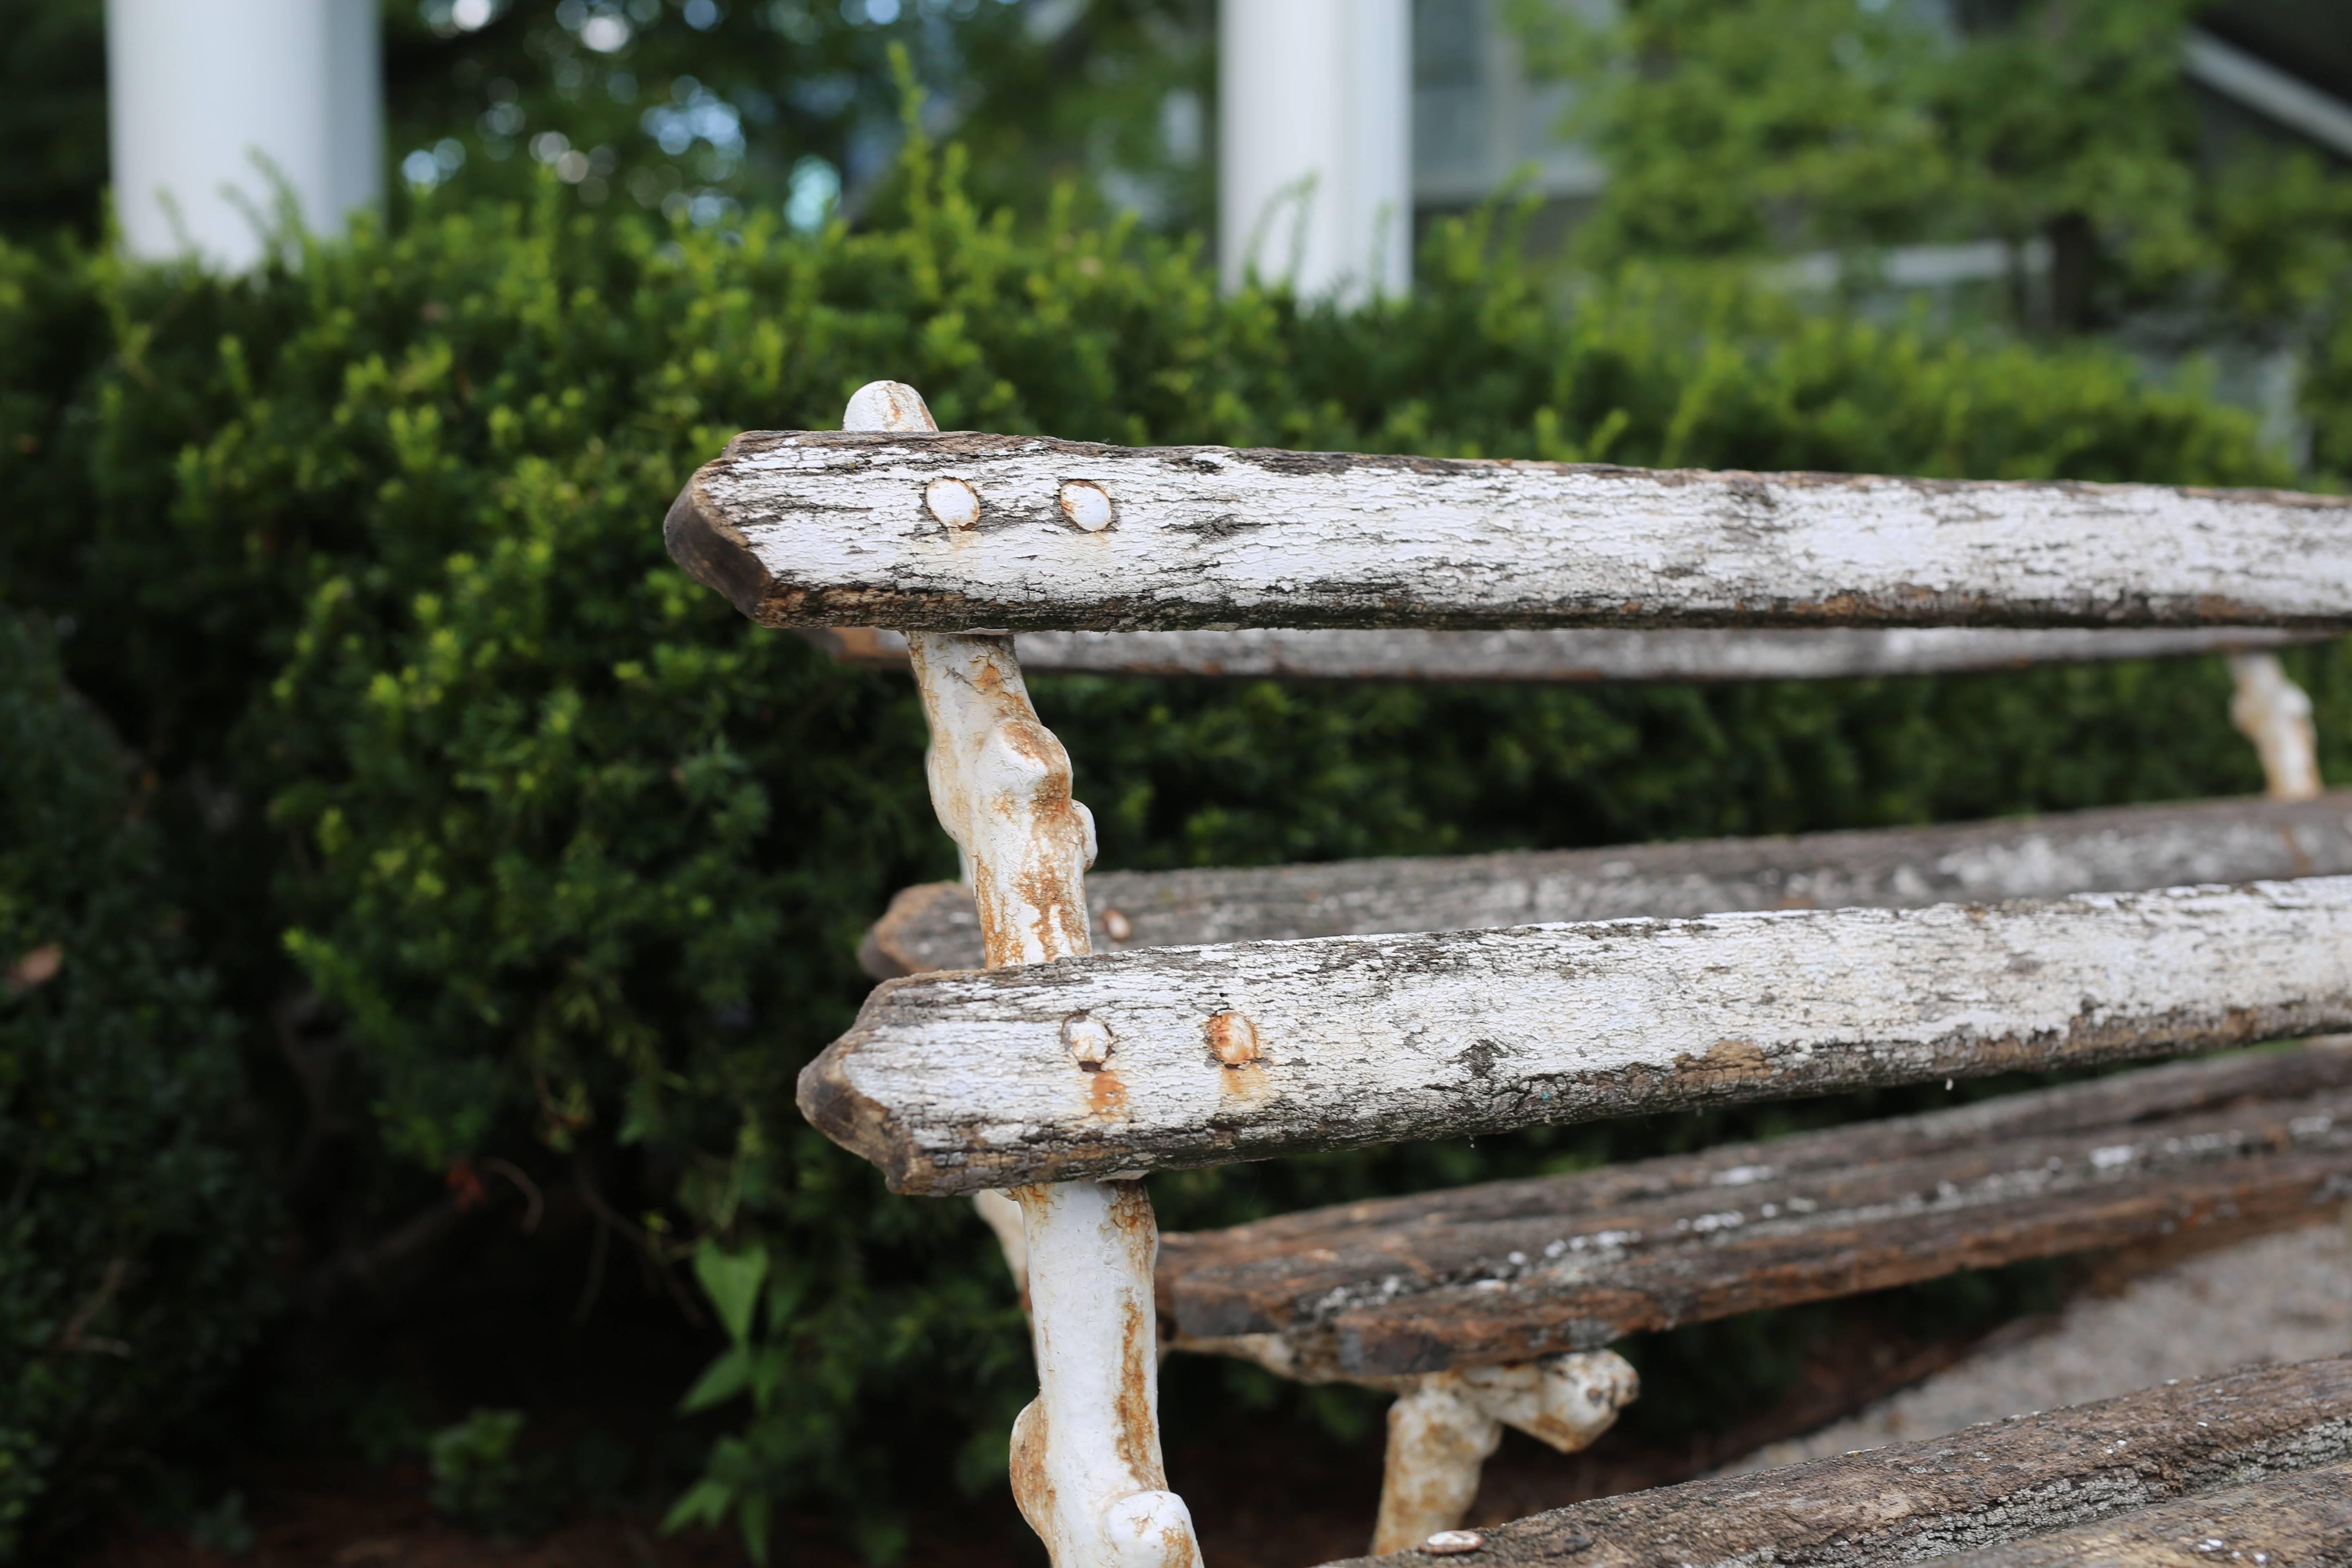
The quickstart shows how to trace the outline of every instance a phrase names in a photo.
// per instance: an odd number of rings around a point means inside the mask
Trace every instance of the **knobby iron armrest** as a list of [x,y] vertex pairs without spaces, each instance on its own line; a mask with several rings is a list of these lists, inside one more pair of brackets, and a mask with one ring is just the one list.
[[667,515],[672,556],[753,618],[771,626],[1098,630],[1322,626],[2022,626],[2249,625],[2327,628],[2352,625],[2352,499],[2279,491],[1703,471],[1196,447],[1138,448],[973,433],[746,433],[693,477]]
[[[1289,867],[1088,874],[1085,887],[1097,951],[1391,932],[1487,929],[1520,923],[1644,917],[1687,918],[1728,910],[1866,906],[1885,908],[2352,873],[2352,791],[2305,801],[2232,800],[2116,808],[1954,825],[1458,857],[1395,858]],[[903,889],[862,944],[860,961],[876,978],[982,965],[981,936],[970,889],[950,882]]]
[[[1030,673],[1297,679],[1554,682],[1713,682],[1905,676],[2275,648],[2315,637],[2259,626],[2106,630],[1932,627],[1630,631],[1600,629],[1460,631],[1400,629],[1087,632],[1024,632],[1016,638],[1017,657]],[[908,665],[905,635],[891,630],[803,628],[801,635],[840,662],[904,669]]]
[[826,1133],[878,1165],[900,1192],[950,1193],[1261,1158],[1284,1152],[1479,1133],[1706,1103],[2168,1054],[2352,1028],[2352,878],[1906,910],[1791,911],[1135,951],[1003,969],[912,976],[877,985],[852,1027],[802,1072],[800,1107]]
[[1157,1297],[1178,1349],[1244,1356],[1294,1379],[1366,1382],[1600,1348],[1624,1335],[2229,1222],[2236,1226],[2331,1217],[2352,1193],[2352,1042],[2336,1041],[2168,1066],[1912,1116],[1555,1177],[1491,1184],[1303,1212],[1225,1230],[1162,1237]]
[[[2314,1489],[2264,1489],[2292,1521],[2320,1517],[2330,1552],[2352,1535],[2340,1465],[2352,1457],[2352,1357],[2252,1369],[1967,1428],[1952,1435],[1756,1473],[1718,1477],[1577,1504],[1486,1530],[1472,1562],[1483,1568],[1720,1568],[1764,1563],[1871,1565],[1946,1558],[1953,1549],[1988,1548],[2114,1519],[2267,1478],[2309,1474],[2321,1503],[2291,1502]],[[2012,1556],[2006,1550],[1981,1562],[2175,1563],[2197,1558]],[[1353,1568],[1377,1562],[1399,1568],[1432,1561],[1418,1552],[1350,1562]],[[2325,1553],[2274,1562],[2339,1562]],[[2236,1562],[2253,1568],[2252,1550]]]

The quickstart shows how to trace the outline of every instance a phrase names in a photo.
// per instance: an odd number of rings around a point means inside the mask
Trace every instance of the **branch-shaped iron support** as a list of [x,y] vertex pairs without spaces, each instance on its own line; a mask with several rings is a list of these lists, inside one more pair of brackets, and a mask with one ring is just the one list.
[[1607,1430],[1638,1394],[1639,1379],[1632,1366],[1612,1351],[1559,1355],[1521,1363],[1437,1373],[1406,1380],[1390,1411],[1383,1489],[1371,1547],[1374,1555],[1413,1549],[1435,1534],[1460,1525],[1477,1491],[1484,1462],[1496,1450],[1504,1426],[1517,1428],[1563,1453],[1581,1450]]
[[2288,800],[2313,799],[2322,793],[2312,703],[2308,695],[2287,677],[2275,655],[2265,652],[2242,652],[2230,658],[2235,689],[2230,710],[2233,725],[2253,743],[2261,758],[2269,797]]
[[[1020,1205],[1021,1246],[1016,1256],[1002,1205],[982,1205],[982,1213],[1007,1239],[1007,1260],[1024,1281],[1041,1391],[1014,1424],[1011,1472],[1016,1500],[1057,1568],[1201,1568],[1188,1508],[1166,1485],[1157,1420],[1156,1222],[1140,1182],[1108,1181],[1024,1186],[1009,1194]],[[1032,708],[1009,636],[925,632],[908,636],[908,650],[932,736],[926,767],[936,813],[961,851],[977,907],[989,967],[1041,963],[1091,951],[1082,876],[1095,855],[1092,816],[1072,796],[1068,755]],[[845,428],[923,434],[937,430],[919,394],[901,384],[872,383],[851,398]],[[1065,1027],[1072,1071],[1111,1079],[1107,1037],[1078,1017]],[[968,486],[948,478],[932,483],[926,502],[941,528],[972,527],[979,507]]]

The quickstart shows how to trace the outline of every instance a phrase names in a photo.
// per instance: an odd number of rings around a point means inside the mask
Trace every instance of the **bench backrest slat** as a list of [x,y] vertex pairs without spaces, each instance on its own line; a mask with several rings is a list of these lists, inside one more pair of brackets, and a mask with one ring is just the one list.
[[[1700,682],[1898,677],[2273,648],[2315,637],[2262,627],[2173,627],[2114,630],[1933,627],[1914,629],[1728,629],[1633,631],[1587,628],[1469,632],[1410,629],[1024,633],[1015,641],[1025,672],[1229,679],[1575,683]],[[908,663],[905,635],[890,630],[805,628],[802,634],[841,662],[904,669]]]
[[2296,493],[2038,481],[1943,481],[1811,474],[1755,474],[1190,447],[1131,448],[999,435],[745,434],[694,476],[672,509],[665,531],[676,559],[766,625],[1075,630],[1254,626],[2030,626],[2255,625],[2320,628],[2352,625],[2352,499]]
[[[2027,819],[1459,857],[1394,858],[1271,868],[1097,873],[1086,879],[1096,951],[1647,917],[1685,918],[1740,910],[1903,907],[2352,873],[2352,791],[2305,801],[2241,799],[2093,810]],[[970,889],[950,882],[903,889],[864,942],[860,959],[876,978],[982,965],[981,934]]]
[[1281,1152],[1469,1134],[1703,1103],[2171,1053],[2352,1028],[2352,878],[1910,910],[1838,910],[1137,951],[979,973],[955,971],[883,983],[852,1027],[802,1074],[800,1103],[812,1122],[881,1167],[898,1191],[958,1192],[1265,1157]]

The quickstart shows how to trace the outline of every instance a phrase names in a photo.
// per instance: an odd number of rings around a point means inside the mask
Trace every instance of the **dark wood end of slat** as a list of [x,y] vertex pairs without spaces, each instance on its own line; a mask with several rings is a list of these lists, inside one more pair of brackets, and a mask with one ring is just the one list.
[[700,485],[708,468],[692,477],[668,510],[664,525],[665,544],[670,558],[698,583],[721,594],[743,615],[758,620],[773,580],[734,525],[704,500]]
[[837,1144],[878,1167],[891,1192],[918,1194],[931,1190],[923,1179],[930,1173],[929,1163],[908,1158],[908,1142],[887,1110],[852,1087],[840,1070],[841,1044],[837,1041],[803,1068],[796,1081],[796,1105],[808,1122]]

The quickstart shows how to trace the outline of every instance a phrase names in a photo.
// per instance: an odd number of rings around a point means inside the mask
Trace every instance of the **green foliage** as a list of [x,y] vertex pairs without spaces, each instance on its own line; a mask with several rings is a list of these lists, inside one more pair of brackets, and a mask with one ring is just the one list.
[[560,1521],[564,1504],[551,1455],[524,1453],[520,1446],[526,1422],[523,1411],[476,1408],[463,1420],[431,1435],[426,1444],[426,1458],[432,1482],[428,1498],[436,1512],[452,1522],[494,1535],[527,1535],[542,1531]]
[[103,6],[100,0],[0,0],[0,145],[11,150],[0,165],[0,235],[26,240],[68,224],[87,234],[95,230],[107,165]]
[[1956,30],[1944,11],[1882,0],[1637,0],[1607,29],[1580,26],[1565,0],[1516,0],[1511,10],[1540,68],[1575,78],[1581,90],[1573,123],[1608,163],[1612,177],[1576,244],[1586,259],[1607,268],[1633,258],[1708,258],[1982,238],[2047,241],[2053,253],[2047,318],[2064,330],[2116,325],[2135,312],[2163,311],[2167,333],[2242,333],[2266,342],[2295,338],[2342,311],[2352,288],[2352,180],[2266,137],[2220,134],[2180,73],[2181,37],[2196,7],[2187,0],[2029,0],[2024,5],[1960,6],[1956,14],[2002,13],[2002,23]]
[[[1412,296],[1348,317],[1258,292],[1221,300],[1195,247],[1080,223],[1065,204],[1035,226],[983,215],[918,137],[902,174],[902,221],[802,238],[757,216],[732,237],[580,210],[550,178],[530,205],[431,211],[240,282],[1,251],[0,342],[33,345],[70,374],[0,366],[0,500],[21,522],[0,542],[10,592],[83,625],[68,656],[184,811],[180,894],[235,992],[258,1005],[315,987],[369,1072],[374,1124],[390,1158],[432,1171],[494,1158],[640,1173],[625,1215],[659,1267],[691,1265],[728,1337],[685,1404],[737,1421],[675,1517],[735,1522],[758,1542],[779,1500],[830,1495],[874,1556],[897,1549],[894,1478],[946,1472],[985,1484],[1029,1381],[1020,1311],[986,1233],[961,1205],[908,1202],[800,1123],[792,1077],[858,1004],[856,938],[898,885],[953,871],[923,793],[920,716],[903,679],[833,667],[798,641],[753,629],[662,557],[658,520],[688,473],[740,427],[829,427],[855,386],[883,375],[918,384],[944,425],[1128,442],[1213,442],[1657,463],[2238,483],[2278,480],[2248,421],[2097,351],[1977,347],[1636,271],[1569,298],[1522,265],[1491,214],[1439,229]],[[1924,682],[1648,690],[1331,688],[1040,680],[1041,708],[1069,742],[1111,866],[1231,863],[1895,822],[2253,788],[2253,759],[2228,731],[2219,668],[2193,662]],[[1662,1149],[1811,1113],[1765,1110],[1182,1173],[1154,1184],[1170,1226]],[[453,1488],[488,1487],[514,1443],[476,1421],[447,1440]],[[2324,734],[2352,734],[2352,686],[2315,659]]]
[[133,816],[125,762],[98,718],[63,687],[48,635],[0,611],[0,1561],[8,1561],[88,1510],[128,1459],[215,1387],[255,1334],[269,1304],[264,1256],[272,1205],[248,1172],[236,1038],[204,975],[184,963],[173,911],[160,901],[155,834]]

